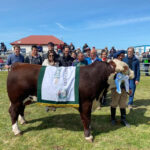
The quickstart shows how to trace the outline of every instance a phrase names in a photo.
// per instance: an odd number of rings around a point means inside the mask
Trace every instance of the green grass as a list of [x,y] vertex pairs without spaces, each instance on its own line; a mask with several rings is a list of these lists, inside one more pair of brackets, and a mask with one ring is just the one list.
[[[24,125],[18,125],[24,134],[21,136],[14,136],[11,130],[11,124],[10,117],[8,111],[9,104],[9,100],[7,95],[6,86],[7,72],[0,72],[0,149],[7,150],[28,150],[26,149],[33,150],[37,149],[44,150],[142,150],[150,150],[150,77],[143,76],[140,83],[137,88],[135,96],[135,103],[134,103],[137,107],[132,111],[127,110],[127,119],[131,124],[131,128],[125,128],[119,124],[114,127],[110,126],[110,114],[109,107],[104,107],[100,110],[95,111],[92,115],[92,133],[94,136],[94,143],[89,143],[85,141],[83,133],[83,127],[81,123],[80,118],[78,111],[72,108],[60,108],[55,111],[57,112],[45,112],[45,108],[43,106],[39,106],[35,104],[31,105],[26,108],[25,113],[28,124]],[[119,108],[117,111],[117,115],[118,121],[120,118]]]

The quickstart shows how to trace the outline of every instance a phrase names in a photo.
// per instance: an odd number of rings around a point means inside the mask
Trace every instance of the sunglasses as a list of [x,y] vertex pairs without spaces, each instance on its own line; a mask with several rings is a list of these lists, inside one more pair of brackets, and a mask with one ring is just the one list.
[[54,57],[54,55],[49,55],[49,57]]

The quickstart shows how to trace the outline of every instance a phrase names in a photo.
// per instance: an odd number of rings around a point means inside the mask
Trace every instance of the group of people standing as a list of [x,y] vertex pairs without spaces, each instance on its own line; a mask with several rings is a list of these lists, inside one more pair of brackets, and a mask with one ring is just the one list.
[[[87,65],[91,64],[96,61],[102,61],[107,62],[109,58],[108,55],[108,51],[105,49],[102,50],[100,57],[97,54],[97,50],[96,52],[95,48],[90,49],[89,47],[85,45],[84,49],[84,53],[80,51],[77,53],[73,51],[74,47],[72,44],[72,49],[71,51],[69,45],[64,47],[62,55],[58,55],[60,54],[54,50],[54,45],[51,41],[49,44],[48,42],[48,51],[47,53],[40,56],[38,53],[38,49],[36,45],[32,46],[32,50],[30,55],[24,58],[25,57],[20,54],[20,47],[17,45],[14,46],[14,53],[8,56],[8,57],[5,68],[9,69],[12,64],[16,62],[23,62],[31,64],[37,64],[45,66],[80,66]],[[134,71],[134,78],[130,79],[129,80],[129,86],[130,92],[128,106],[131,110],[132,109],[135,90],[140,80],[140,69],[139,60],[135,57],[134,52],[134,48],[130,46],[127,50],[127,55],[125,58],[125,52],[124,50],[116,52],[115,53],[113,48],[110,56],[121,61],[123,61],[128,64],[129,68]],[[126,120],[126,106],[128,97],[128,93],[125,91],[125,87],[123,82],[121,86],[122,91],[121,95],[117,93],[115,88],[111,90],[112,95],[111,110],[111,121],[112,125],[116,125],[116,108],[119,104],[121,115],[121,123],[125,126],[129,126],[129,124]],[[106,97],[107,90],[105,90],[104,93],[104,97]]]
[[101,61],[101,59],[97,56],[96,51],[97,50],[93,49],[87,48],[86,55],[82,52],[80,51],[76,52],[72,50],[70,50],[70,46],[65,46],[61,55],[54,50],[54,44],[51,42],[49,42],[48,45],[48,52],[42,55],[42,56],[38,54],[38,49],[36,45],[33,45],[31,49],[31,53],[28,57],[27,55],[24,59],[24,56],[20,54],[20,47],[19,45],[15,45],[14,48],[14,53],[8,56],[6,64],[5,68],[6,66],[7,70],[13,63],[18,62],[23,62],[31,64],[37,64],[47,66],[51,65],[52,66],[73,66],[88,65],[94,62],[95,61]]

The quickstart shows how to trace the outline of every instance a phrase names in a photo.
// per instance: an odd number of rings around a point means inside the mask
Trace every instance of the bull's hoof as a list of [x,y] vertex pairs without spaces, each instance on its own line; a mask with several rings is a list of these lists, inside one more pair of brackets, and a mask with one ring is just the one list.
[[22,136],[23,134],[23,132],[21,131],[17,133],[14,133],[15,136]]
[[15,135],[16,136],[22,136],[23,134],[23,132],[21,132]]
[[19,115],[19,118],[18,119],[20,124],[22,125],[27,123],[27,122],[24,117],[24,116]]
[[23,121],[25,122],[20,122],[21,125],[23,125],[27,124],[27,121]]
[[85,137],[86,141],[90,142],[91,144],[93,141],[93,136],[91,134],[89,137]]

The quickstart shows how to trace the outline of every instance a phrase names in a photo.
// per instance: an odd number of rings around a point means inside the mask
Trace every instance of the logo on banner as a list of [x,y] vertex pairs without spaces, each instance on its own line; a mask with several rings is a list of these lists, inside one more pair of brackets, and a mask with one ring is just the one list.
[[54,83],[57,84],[59,79],[60,79],[60,75],[62,67],[61,69],[61,67],[57,67],[56,71],[54,75]]
[[60,89],[58,92],[58,98],[62,100],[62,99],[66,99],[67,97],[67,90],[65,89]]

